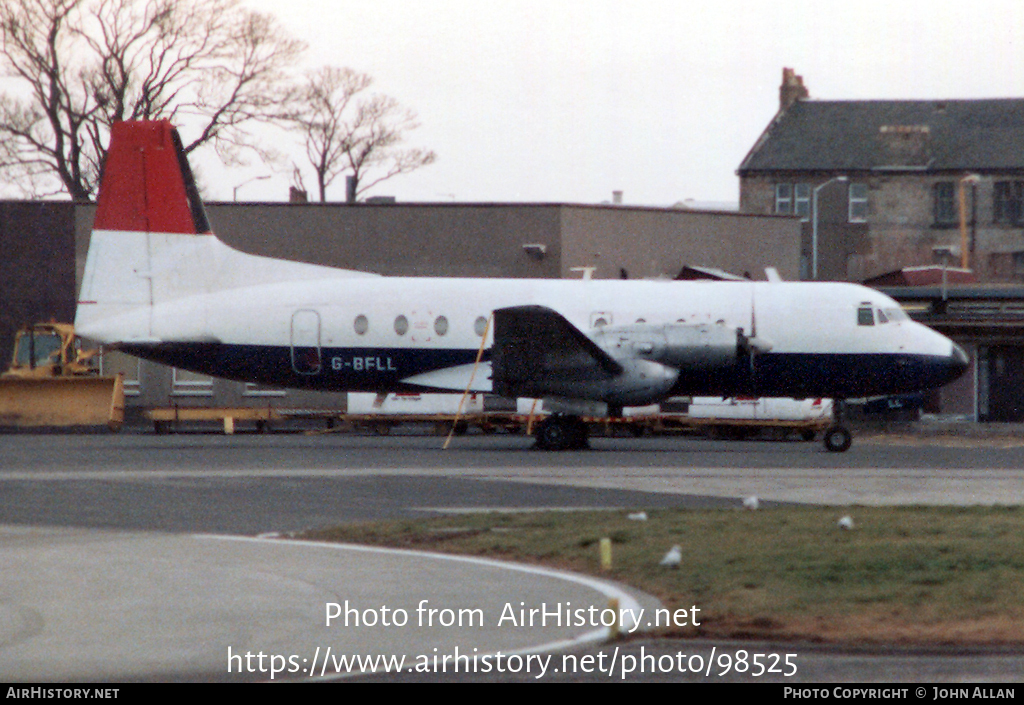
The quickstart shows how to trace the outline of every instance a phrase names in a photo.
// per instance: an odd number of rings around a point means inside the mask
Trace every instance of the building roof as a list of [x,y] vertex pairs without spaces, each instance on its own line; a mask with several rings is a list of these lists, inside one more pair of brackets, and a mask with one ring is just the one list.
[[1024,99],[993,99],[988,100],[870,101],[833,101],[799,100],[778,113],[739,167],[740,176],[765,171],[819,170],[826,171],[989,171],[1024,170]]
[[954,267],[944,267],[936,265],[912,266],[881,274],[863,281],[864,285],[877,288],[886,287],[915,287],[940,285],[944,283],[948,285],[977,284],[977,278],[972,270]]

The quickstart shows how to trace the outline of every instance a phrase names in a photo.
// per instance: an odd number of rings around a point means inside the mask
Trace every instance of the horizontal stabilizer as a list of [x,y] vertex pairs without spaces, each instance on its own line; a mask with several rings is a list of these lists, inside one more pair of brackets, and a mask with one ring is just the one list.
[[561,315],[552,309],[537,304],[497,309],[494,313],[495,329],[492,353],[492,379],[495,392],[504,396],[531,396],[530,391],[547,389],[552,381],[566,382],[608,379],[622,373],[622,366]]

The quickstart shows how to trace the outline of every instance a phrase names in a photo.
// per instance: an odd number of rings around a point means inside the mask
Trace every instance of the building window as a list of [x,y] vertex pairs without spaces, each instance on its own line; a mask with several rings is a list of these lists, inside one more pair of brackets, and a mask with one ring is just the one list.
[[206,375],[176,368],[173,368],[172,383],[172,395],[177,396],[213,396],[213,379]]
[[264,385],[259,383],[245,383],[243,392],[243,396],[248,397],[286,397],[287,391],[283,389]]
[[945,226],[952,225],[957,222],[957,209],[955,199],[955,182],[939,182],[934,185],[933,195],[934,197],[934,221],[936,225]]
[[793,197],[791,184],[776,184],[775,189],[775,213],[787,215],[793,213]]
[[141,392],[141,360],[120,352],[103,350],[100,356],[100,374],[105,375],[123,374],[124,393],[128,396],[139,396]]
[[810,216],[812,190],[810,184],[775,184],[775,213],[786,215],[797,215],[806,221]]
[[796,184],[794,187],[794,213],[805,220],[809,219],[810,215],[811,194],[812,192],[810,184]]
[[868,218],[868,188],[866,184],[860,183],[851,183],[848,190],[849,200],[848,218],[849,222],[866,222]]
[[993,222],[1014,225],[1021,225],[1024,220],[1022,209],[1022,194],[1024,194],[1024,182],[1016,181],[1000,181],[994,183],[994,195]]
[[1024,252],[1019,251],[1012,253],[1012,262],[1013,268],[1012,277],[1016,280],[1024,280]]

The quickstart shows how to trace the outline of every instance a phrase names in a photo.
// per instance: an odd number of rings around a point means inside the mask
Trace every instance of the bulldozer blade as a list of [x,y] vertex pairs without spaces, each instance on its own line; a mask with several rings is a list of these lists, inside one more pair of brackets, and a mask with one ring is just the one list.
[[60,377],[27,379],[7,378],[0,380],[0,427],[83,427],[106,426],[113,431],[119,430],[124,421],[124,389],[122,377],[118,375],[101,377]]

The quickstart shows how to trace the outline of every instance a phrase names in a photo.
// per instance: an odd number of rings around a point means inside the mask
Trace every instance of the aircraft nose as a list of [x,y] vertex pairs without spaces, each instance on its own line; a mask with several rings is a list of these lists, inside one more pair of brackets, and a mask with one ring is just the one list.
[[946,379],[943,384],[950,382],[960,377],[968,369],[970,362],[968,355],[962,347],[954,342],[951,345],[951,352],[949,357],[946,362]]

